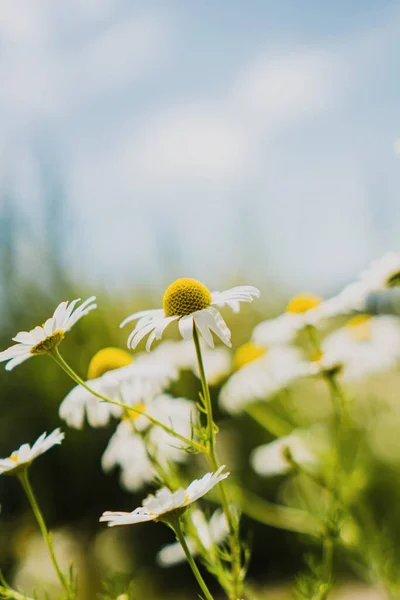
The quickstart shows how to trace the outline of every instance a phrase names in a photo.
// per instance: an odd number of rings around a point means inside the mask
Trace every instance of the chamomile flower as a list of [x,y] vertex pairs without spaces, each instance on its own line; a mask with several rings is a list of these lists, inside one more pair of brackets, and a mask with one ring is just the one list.
[[36,458],[47,451],[54,446],[60,444],[64,438],[64,434],[57,428],[50,434],[43,433],[31,447],[29,444],[23,444],[19,449],[15,451],[7,458],[0,459],[0,474],[14,475],[21,471],[23,468],[27,468]]
[[361,273],[360,277],[360,281],[369,292],[377,291],[400,286],[400,253],[391,251],[386,253],[379,259],[372,261],[368,268]]
[[[103,349],[96,353],[89,364],[87,385],[96,392],[115,401],[121,401],[132,406],[139,403],[147,403],[163,392],[178,375],[177,369],[171,362],[144,354],[133,357],[127,352],[118,348],[109,347]],[[60,405],[59,415],[71,427],[82,429],[86,413],[89,424],[93,427],[101,427],[107,425],[112,417],[118,418],[122,415],[123,409],[110,403],[101,401],[81,385],[77,385],[68,394]]]
[[311,445],[307,439],[305,432],[295,431],[289,435],[278,439],[270,443],[258,447],[251,453],[250,462],[254,470],[261,476],[269,476],[288,473],[292,470],[293,466],[288,457],[289,452],[295,462],[301,465],[305,465],[312,466],[318,463],[319,459],[313,451]]
[[[111,438],[102,458],[103,471],[108,472],[116,467],[120,467],[121,477],[121,485],[129,491],[136,491],[154,479],[155,471],[150,459],[150,455],[154,457],[163,468],[167,468],[170,462],[181,463],[186,461],[189,456],[178,439],[161,428],[152,424],[148,419],[132,410],[121,422]],[[192,424],[196,418],[196,408],[195,403],[184,398],[176,398],[163,394],[147,405],[140,408],[156,420],[167,426],[180,435],[190,439],[192,433]]]
[[368,376],[368,374],[388,370],[400,361],[400,322],[397,317],[387,316],[372,317],[368,315],[357,315],[348,321],[347,324],[326,337],[321,347],[322,355],[319,359],[319,366],[323,369],[335,367],[340,368],[341,376],[346,380],[354,380]]
[[298,331],[302,329],[307,325],[315,325],[316,322],[314,309],[322,303],[322,298],[311,294],[298,294],[290,300],[284,313],[275,318],[264,321],[260,323],[254,328],[252,336],[253,341],[257,344],[268,346],[287,344],[293,341]]
[[146,346],[148,352],[155,339],[161,339],[163,333],[167,326],[174,321],[178,321],[179,331],[185,340],[191,339],[193,335],[193,327],[196,326],[200,334],[211,348],[214,344],[212,333],[216,334],[226,346],[231,346],[231,333],[220,313],[214,306],[228,305],[236,312],[239,308],[240,302],[251,302],[254,298],[258,298],[260,294],[259,290],[252,286],[239,286],[223,292],[210,292],[206,286],[197,280],[189,278],[182,278],[177,280],[168,287],[163,296],[163,308],[159,309],[139,311],[129,316],[121,323],[121,327],[132,321],[138,320],[135,328],[131,333],[128,339],[128,347],[135,348],[148,335]]
[[266,401],[297,378],[310,374],[311,370],[306,362],[302,360],[299,350],[290,346],[279,346],[268,348],[251,343],[247,343],[238,350],[234,359],[237,370],[228,380],[221,390],[219,401],[222,408],[232,414],[237,414],[245,410],[246,406],[258,401]]
[[86,315],[96,307],[94,295],[82,303],[79,307],[75,309],[76,304],[81,300],[76,299],[69,303],[65,301],[60,303],[51,318],[47,319],[45,323],[41,326],[37,326],[28,332],[26,331],[19,332],[13,339],[17,343],[0,353],[0,362],[8,361],[6,365],[6,370],[11,370],[16,366],[33,356],[43,354],[49,353],[61,343],[64,337],[66,332],[72,328],[80,318]]
[[194,481],[185,489],[181,488],[173,493],[169,488],[164,487],[158,490],[155,495],[149,495],[143,502],[143,506],[137,508],[130,513],[106,511],[100,518],[100,522],[107,522],[109,527],[134,524],[149,521],[167,521],[172,517],[172,513],[183,510],[205,495],[216,485],[221,481],[228,477],[229,473],[222,473],[225,466],[221,466],[215,473],[208,473],[200,479]]
[[[193,536],[187,535],[186,541],[193,557],[205,550],[209,555],[213,546],[221,544],[228,537],[228,527],[225,515],[222,511],[218,509],[214,512],[208,522],[203,512],[199,509],[191,511],[190,518],[197,534],[198,541]],[[164,567],[170,567],[186,560],[186,556],[180,543],[176,542],[164,546],[159,552],[157,556],[157,562]]]

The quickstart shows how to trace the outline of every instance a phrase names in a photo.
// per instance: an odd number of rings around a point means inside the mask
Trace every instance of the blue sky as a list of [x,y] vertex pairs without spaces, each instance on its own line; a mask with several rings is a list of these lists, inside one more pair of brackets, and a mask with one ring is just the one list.
[[45,191],[44,163],[59,180],[67,206],[68,219],[56,227],[62,229],[68,268],[96,284],[118,285],[145,280],[161,284],[177,276],[194,276],[216,287],[221,279],[248,277],[250,283],[262,284],[267,275],[291,289],[329,293],[352,278],[369,260],[392,248],[400,251],[400,163],[392,148],[400,132],[400,6],[397,2],[283,0],[276,2],[265,0],[219,2],[90,0],[4,0],[0,14],[0,133],[1,177],[11,189],[25,218],[40,230],[42,201]]

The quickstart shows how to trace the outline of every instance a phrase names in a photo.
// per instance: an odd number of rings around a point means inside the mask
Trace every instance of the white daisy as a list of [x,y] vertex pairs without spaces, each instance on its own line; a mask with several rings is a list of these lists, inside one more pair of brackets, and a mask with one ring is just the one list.
[[[116,348],[104,348],[94,355],[89,366],[88,373],[90,379],[86,382],[90,388],[112,400],[133,406],[140,403],[144,404],[150,401],[163,392],[178,375],[178,371],[171,361],[161,361],[159,357],[151,356],[144,354],[133,357],[123,350]],[[124,411],[121,407],[102,401],[89,392],[85,387],[78,385],[70,391],[61,404],[59,410],[59,415],[71,427],[82,429],[86,413],[89,424],[93,427],[101,427],[107,425],[112,417],[119,418]]]
[[361,273],[359,278],[361,283],[368,292],[380,291],[388,288],[397,287],[400,285],[400,253],[392,251],[385,253],[382,257],[371,262],[368,268]]
[[[118,466],[121,471],[121,485],[129,491],[136,491],[154,479],[155,471],[149,457],[150,452],[164,469],[171,462],[181,463],[186,461],[189,455],[182,447],[182,443],[175,437],[159,427],[151,424],[148,419],[132,412],[129,419],[124,419],[119,425],[111,438],[102,458],[102,468],[107,472]],[[186,438],[191,438],[192,432],[192,424],[196,418],[196,407],[194,402],[181,398],[173,398],[165,394],[158,397],[144,408],[147,414]]]
[[311,294],[304,294],[302,293],[295,296],[290,300],[284,313],[275,318],[266,320],[258,324],[253,331],[252,338],[255,343],[267,346],[280,345],[285,345],[293,341],[299,331],[308,325],[317,325],[314,309],[322,304],[322,298]]
[[154,339],[160,339],[166,327],[174,321],[178,321],[180,333],[186,341],[192,338],[194,325],[209,346],[214,348],[214,343],[212,333],[216,334],[227,346],[231,346],[231,333],[221,315],[214,305],[219,306],[227,305],[237,311],[240,302],[251,302],[254,298],[258,298],[260,294],[259,290],[252,286],[239,286],[223,292],[210,292],[206,286],[194,279],[184,278],[177,280],[168,287],[163,296],[163,308],[159,309],[139,311],[129,316],[121,323],[121,327],[134,320],[138,320],[135,328],[128,338],[128,347],[135,348],[145,336],[149,336],[145,347],[149,352]]
[[311,445],[308,440],[305,432],[295,431],[289,435],[254,449],[250,457],[250,462],[253,468],[259,475],[268,476],[288,473],[293,466],[288,459],[287,452],[289,451],[296,463],[309,466],[317,464],[319,460],[316,455],[312,450]]
[[[177,341],[168,340],[163,342],[153,351],[152,355],[164,361],[171,363],[179,370],[190,370],[199,378],[198,366],[195,348],[192,342],[183,340]],[[231,354],[225,346],[218,346],[212,350],[200,339],[201,350],[207,381],[210,385],[218,385],[222,380],[226,378],[231,371],[232,359]]]
[[60,344],[63,339],[66,332],[70,330],[80,318],[87,314],[97,306],[94,303],[95,297],[93,296],[85,301],[75,310],[75,306],[81,299],[76,299],[69,303],[65,301],[60,303],[51,318],[47,319],[45,323],[41,326],[37,326],[28,332],[26,331],[19,332],[13,339],[17,343],[0,353],[0,362],[7,361],[6,370],[10,370],[23,362],[32,356],[51,352],[55,348]]
[[60,444],[64,438],[64,434],[57,428],[50,434],[43,433],[35,442],[32,447],[28,444],[23,444],[19,449],[15,451],[7,458],[0,459],[0,474],[13,474],[28,466],[39,456],[54,446]]
[[181,488],[174,492],[165,487],[158,490],[155,495],[149,495],[143,502],[143,506],[137,508],[130,513],[106,511],[100,518],[100,522],[107,522],[110,527],[121,525],[129,525],[149,521],[166,520],[167,522],[171,512],[181,509],[185,509],[197,500],[205,495],[216,485],[221,481],[228,477],[229,473],[221,473],[226,466],[222,466],[214,473],[208,473],[198,480],[194,480],[186,489]]
[[[225,515],[221,510],[217,509],[208,522],[201,510],[193,510],[190,515],[190,518],[197,534],[197,539],[189,535],[185,538],[192,555],[192,557],[204,551],[209,555],[213,546],[221,544],[228,537],[228,527]],[[180,543],[176,542],[164,546],[159,552],[157,556],[157,561],[161,566],[166,567],[172,566],[186,560],[186,556]],[[198,542],[200,542],[201,548]]]
[[[269,349],[255,346],[250,343],[245,345],[240,361],[235,361],[238,369],[228,380],[221,390],[219,401],[222,408],[232,414],[237,414],[245,410],[246,406],[255,402],[267,400],[284,388],[297,378],[312,373],[312,369],[301,357],[299,350],[290,346],[277,346]],[[249,357],[246,359],[246,352]]]
[[400,322],[397,317],[387,316],[371,317],[367,315],[357,315],[348,321],[346,325],[326,337],[321,346],[322,355],[316,365],[319,369],[341,368],[341,376],[348,381],[365,377],[372,373],[388,370],[397,364],[400,359]]

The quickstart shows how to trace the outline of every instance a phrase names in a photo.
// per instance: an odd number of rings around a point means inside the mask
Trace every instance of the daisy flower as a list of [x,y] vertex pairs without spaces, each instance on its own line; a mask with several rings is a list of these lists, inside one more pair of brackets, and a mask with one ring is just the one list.
[[[213,546],[221,544],[228,537],[228,527],[225,515],[221,510],[217,509],[213,514],[208,522],[204,514],[201,510],[193,510],[190,515],[191,522],[197,534],[197,539],[189,534],[186,538],[186,541],[192,555],[195,556],[204,551],[210,556]],[[157,556],[157,560],[158,564],[164,567],[171,567],[187,559],[180,543],[176,542],[164,546],[159,552]]]
[[161,339],[163,333],[167,326],[174,321],[178,321],[179,331],[185,340],[191,339],[193,335],[193,327],[196,326],[206,343],[213,348],[214,344],[212,333],[216,334],[226,346],[231,346],[231,333],[221,315],[215,306],[220,307],[226,305],[230,306],[234,311],[238,311],[240,302],[251,302],[254,298],[258,298],[260,294],[259,290],[252,286],[239,286],[223,292],[210,292],[207,287],[197,280],[189,278],[182,278],[177,280],[168,287],[163,296],[163,308],[159,309],[139,311],[129,316],[121,324],[121,328],[132,321],[139,320],[128,338],[128,347],[134,348],[148,335],[146,346],[148,352],[155,339]]
[[268,349],[263,346],[258,346],[250,342],[239,348],[234,358],[234,364],[237,370],[228,380],[221,390],[219,401],[222,408],[233,415],[244,411],[248,405],[259,401],[266,401],[297,378],[312,373],[312,369],[301,357],[299,350],[290,346],[278,346]]
[[400,322],[397,317],[387,316],[372,317],[368,315],[357,315],[348,321],[347,324],[326,337],[321,346],[322,354],[315,366],[322,371],[331,368],[340,368],[341,376],[348,381],[360,379],[367,376],[371,373],[385,371],[396,365],[400,359]]
[[81,300],[77,298],[71,302],[61,302],[54,312],[53,316],[47,320],[42,326],[37,326],[28,332],[26,331],[19,332],[13,339],[17,343],[0,353],[0,362],[8,361],[6,365],[6,370],[11,370],[18,365],[35,355],[50,353],[54,349],[58,347],[67,332],[76,324],[79,319],[87,314],[96,307],[94,296],[82,303],[79,307],[75,309],[76,304]]
[[399,286],[400,284],[400,253],[391,251],[386,253],[379,259],[372,261],[367,269],[362,272],[359,279],[368,292],[378,291]]
[[[93,390],[114,401],[120,401],[131,406],[147,403],[163,392],[178,375],[178,371],[171,361],[162,361],[160,357],[150,356],[146,354],[138,355],[134,358],[127,352],[118,348],[109,347],[103,349],[96,353],[89,364],[87,385]],[[101,427],[107,425],[112,417],[119,418],[124,411],[121,407],[101,401],[81,385],[77,385],[70,391],[61,404],[59,410],[59,415],[71,427],[79,429],[83,427],[86,413],[89,424],[93,427]]]
[[173,493],[169,488],[165,487],[158,490],[155,495],[149,495],[143,502],[143,506],[137,508],[130,513],[106,511],[100,518],[100,522],[107,522],[109,527],[121,525],[127,525],[150,521],[168,521],[174,512],[183,510],[205,495],[216,485],[223,480],[228,477],[229,473],[222,473],[225,466],[221,466],[215,473],[208,473],[201,478],[193,481],[186,489],[180,488]]
[[[119,425],[111,438],[102,458],[103,471],[108,472],[116,467],[120,467],[121,473],[120,477],[121,485],[129,491],[137,491],[146,484],[151,482],[156,474],[149,455],[153,455],[163,468],[168,468],[168,463],[184,463],[190,455],[181,447],[181,442],[175,437],[159,427],[151,424],[148,419],[132,411]],[[184,398],[176,398],[163,394],[143,408],[146,413],[184,437],[190,438],[192,434],[192,424],[196,418],[196,408],[195,403]]]
[[54,446],[60,444],[64,438],[64,434],[57,428],[50,434],[43,433],[35,442],[32,447],[28,444],[23,444],[19,449],[15,451],[7,458],[0,459],[0,474],[14,475],[30,465],[36,458],[47,451]]
[[267,346],[287,344],[293,341],[298,332],[307,325],[316,325],[315,313],[312,311],[323,302],[321,297],[310,294],[298,294],[290,300],[284,313],[273,319],[269,319],[258,324],[253,331],[252,338],[255,343]]
[[319,462],[318,458],[312,450],[310,442],[307,439],[305,432],[295,431],[289,435],[278,439],[270,443],[260,446],[253,451],[250,458],[250,462],[254,470],[261,476],[269,476],[288,473],[292,470],[293,466],[288,459],[288,451],[296,463],[303,465],[313,466]]

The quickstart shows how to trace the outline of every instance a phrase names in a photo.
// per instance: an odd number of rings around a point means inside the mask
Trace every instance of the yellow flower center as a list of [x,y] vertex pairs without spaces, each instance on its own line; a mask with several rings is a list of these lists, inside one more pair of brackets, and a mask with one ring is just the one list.
[[105,374],[106,372],[126,366],[132,363],[132,356],[126,351],[116,347],[106,347],[97,352],[91,359],[88,369],[88,379],[95,379]]
[[136,420],[137,418],[141,416],[140,413],[137,412],[133,409],[136,409],[142,412],[145,412],[146,408],[145,404],[141,402],[140,402],[130,409],[124,409],[124,414],[123,412],[122,420],[127,421],[127,420],[132,421]]
[[10,460],[16,463],[18,463],[18,453],[19,452],[15,451],[8,457],[8,460]]
[[371,319],[370,315],[360,314],[362,315],[357,315],[349,320],[346,324],[349,330],[351,336],[354,341],[359,342],[368,341],[371,336]]
[[233,366],[235,370],[237,370],[263,356],[267,353],[267,348],[256,344],[252,342],[247,342],[238,348],[234,356],[233,361]]
[[60,344],[64,337],[65,333],[63,330],[58,330],[49,336],[48,336],[42,341],[37,344],[29,351],[33,354],[41,354],[50,352]]
[[322,298],[318,296],[311,294],[298,294],[291,299],[287,306],[286,311],[291,313],[300,314],[305,312],[316,307],[322,302]]
[[163,300],[163,309],[166,317],[175,316],[185,316],[206,308],[211,304],[211,294],[207,287],[197,280],[189,278],[180,278],[171,284],[164,293]]

